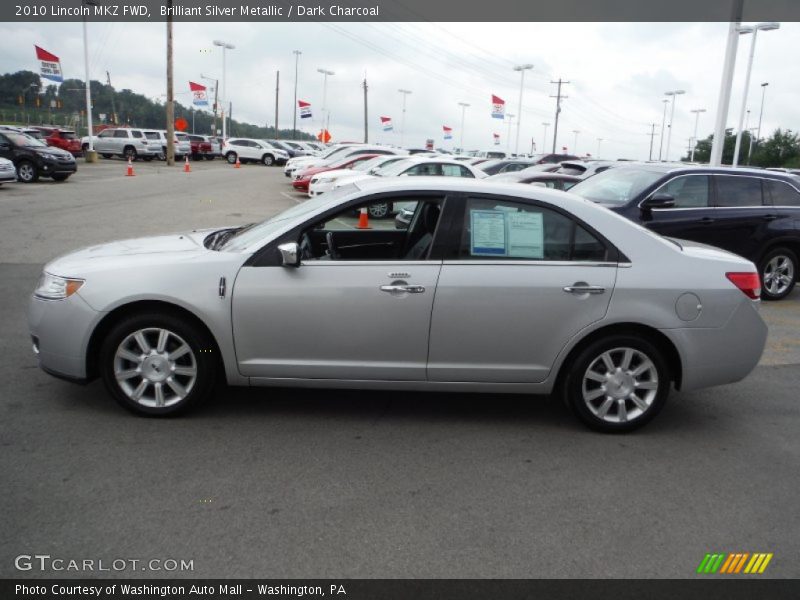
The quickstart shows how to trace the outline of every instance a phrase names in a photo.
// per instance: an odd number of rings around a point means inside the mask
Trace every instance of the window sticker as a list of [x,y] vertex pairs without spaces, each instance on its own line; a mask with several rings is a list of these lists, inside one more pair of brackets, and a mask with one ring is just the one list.
[[508,243],[508,249],[507,256],[511,257],[524,258],[542,259],[544,252],[543,214],[531,212],[518,212],[507,215]]
[[471,256],[506,256],[506,212],[489,210],[470,210],[471,232]]

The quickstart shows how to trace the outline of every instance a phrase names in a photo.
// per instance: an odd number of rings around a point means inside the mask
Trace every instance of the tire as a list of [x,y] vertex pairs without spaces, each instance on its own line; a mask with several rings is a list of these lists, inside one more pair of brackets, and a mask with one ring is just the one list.
[[87,143],[82,145],[82,150],[85,154],[89,149],[89,144]]
[[190,159],[192,161],[197,161],[202,159],[202,156],[198,154],[191,154]]
[[226,159],[229,164],[235,164],[237,159],[237,154],[234,152],[228,152],[225,156]]
[[368,206],[368,211],[369,217],[377,219],[381,219],[386,218],[390,215],[391,211],[391,203],[374,203],[369,205]]
[[[121,406],[137,414],[151,416],[167,416],[182,412],[206,399],[213,391],[216,378],[217,362],[212,341],[207,334],[180,317],[167,313],[144,313],[123,319],[111,329],[102,344],[99,357],[101,376],[109,392]],[[163,351],[159,352],[162,331],[166,333],[163,340]],[[170,354],[181,353],[170,360]]]
[[262,163],[266,166],[272,166],[275,161],[273,156],[269,154],[265,154],[262,158]]
[[103,152],[102,157],[106,159],[110,159],[114,156],[111,154],[104,153]]
[[131,146],[126,146],[123,151],[123,156],[125,160],[129,159],[132,161],[136,161],[138,157],[138,154],[135,148]]
[[215,156],[213,155],[205,155],[205,159],[209,161],[213,161],[215,158]]
[[[565,400],[577,417],[593,430],[610,433],[631,431],[644,425],[657,415],[664,405],[669,394],[671,383],[667,363],[661,350],[647,339],[631,335],[615,334],[596,340],[583,349],[569,366],[569,372],[562,389]],[[608,358],[613,367],[610,371],[603,357]]]
[[18,163],[17,168],[17,174],[18,180],[24,183],[33,183],[39,180],[39,171],[36,165],[32,161],[24,160]]
[[792,292],[796,282],[798,271],[798,258],[794,252],[784,247],[780,247],[769,251],[763,258],[759,265],[759,274],[762,288],[761,299],[768,301],[773,301],[783,299]]
[[142,159],[146,162],[150,162],[153,160],[153,156],[143,156]]
[[59,182],[63,182],[67,180],[70,176],[71,174],[60,173],[56,173],[51,176],[54,181]]

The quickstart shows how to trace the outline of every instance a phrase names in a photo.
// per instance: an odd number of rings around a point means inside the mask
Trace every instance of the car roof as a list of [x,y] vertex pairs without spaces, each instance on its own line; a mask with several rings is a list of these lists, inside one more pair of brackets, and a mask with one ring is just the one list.
[[749,167],[733,167],[724,165],[720,166],[699,165],[676,163],[642,162],[626,161],[614,169],[615,171],[620,170],[630,170],[634,169],[645,170],[667,174],[679,173],[718,174],[727,174],[761,176],[768,175],[779,178],[788,174],[769,170]]

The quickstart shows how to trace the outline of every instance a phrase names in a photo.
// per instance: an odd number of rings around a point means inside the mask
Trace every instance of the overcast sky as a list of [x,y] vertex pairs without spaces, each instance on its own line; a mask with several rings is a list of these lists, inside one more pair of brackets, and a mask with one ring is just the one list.
[[[518,114],[520,74],[513,71],[514,64],[531,63],[535,69],[526,72],[519,149],[529,151],[532,139],[541,150],[545,122],[549,122],[547,149],[551,149],[555,106],[553,79],[566,79],[557,147],[567,146],[571,152],[598,154],[598,138],[603,138],[600,154],[605,158],[648,158],[650,122],[660,131],[665,90],[684,89],[676,104],[670,158],[684,153],[695,124],[691,109],[708,109],[700,117],[699,138],[712,133],[728,26],[724,23],[681,23],[677,24],[607,23],[420,23],[329,24],[313,23],[175,23],[175,97],[184,104],[189,104],[188,80],[202,81],[199,75],[222,76],[222,56],[211,40],[221,39],[237,45],[227,56],[227,98],[233,102],[234,118],[261,124],[274,124],[275,72],[281,70],[279,126],[291,128],[294,78],[294,49],[300,50],[298,98],[312,103],[314,119],[297,122],[309,133],[319,130],[324,82],[318,67],[336,72],[328,80],[327,102],[334,141],[363,139],[363,97],[361,85],[365,72],[368,81],[370,141],[400,143],[402,97],[397,88],[409,89],[404,136],[405,145],[423,145],[427,137],[446,147],[460,141],[461,102],[467,102],[464,143],[467,148],[492,149],[492,133],[500,133],[502,150],[508,143],[508,122],[490,118],[492,93],[506,100],[506,113]],[[90,66],[92,79],[104,79],[108,69],[116,89],[128,88],[161,101],[166,90],[165,23],[89,23]],[[747,107],[750,111],[749,127],[757,126],[763,81],[768,83],[761,135],[780,127],[800,130],[800,23],[785,23],[779,30],[759,33]],[[81,23],[7,24],[0,24],[0,71],[38,70],[33,47],[35,43],[60,57],[65,77],[84,78]],[[741,36],[728,127],[737,125],[751,35]],[[394,119],[394,132],[385,134],[380,128],[379,115]],[[454,142],[442,142],[442,125],[453,127]],[[510,150],[515,150],[516,119],[511,126]]]

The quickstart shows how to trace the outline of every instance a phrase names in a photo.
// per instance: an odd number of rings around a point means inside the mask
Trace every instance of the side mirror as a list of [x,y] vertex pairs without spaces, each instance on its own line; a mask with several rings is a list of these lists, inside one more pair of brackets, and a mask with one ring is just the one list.
[[278,249],[281,255],[283,266],[292,267],[300,267],[300,254],[299,245],[293,242],[279,245]]
[[640,204],[640,208],[644,211],[649,211],[653,209],[673,208],[675,204],[675,200],[672,195],[664,193],[657,193],[652,196],[644,200]]

